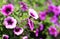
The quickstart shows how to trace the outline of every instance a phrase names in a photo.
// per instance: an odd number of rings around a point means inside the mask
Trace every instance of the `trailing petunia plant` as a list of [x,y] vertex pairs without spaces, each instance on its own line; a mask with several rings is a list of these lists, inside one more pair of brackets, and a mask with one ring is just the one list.
[[60,38],[60,7],[59,2],[60,4],[59,0],[0,0],[0,39],[60,39],[59,36]]

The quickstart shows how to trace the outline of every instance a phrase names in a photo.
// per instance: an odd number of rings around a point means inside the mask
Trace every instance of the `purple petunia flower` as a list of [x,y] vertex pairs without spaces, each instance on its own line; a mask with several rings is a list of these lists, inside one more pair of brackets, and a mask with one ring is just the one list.
[[54,16],[50,18],[50,20],[52,23],[56,23],[58,20],[59,19],[55,16]]
[[28,36],[25,36],[21,39],[28,39]]
[[38,15],[36,11],[34,9],[30,8],[29,7],[29,12],[28,10],[29,15],[35,19],[38,19]]
[[11,4],[7,4],[9,5],[4,5],[1,10],[2,14],[6,16],[10,15],[14,10],[14,6]]
[[56,22],[55,25],[60,27],[60,23],[58,22]]
[[20,6],[22,10],[23,11],[27,11],[28,9],[28,7],[26,3],[21,1],[20,3],[19,1]]
[[60,10],[60,6],[58,6],[59,12]]
[[35,35],[37,36],[35,37],[38,37],[39,31],[39,29],[36,29]]
[[44,27],[43,23],[42,25],[41,23],[39,26],[40,31],[42,31]]
[[11,29],[15,28],[17,23],[16,19],[12,18],[14,17],[7,16],[9,17],[5,18],[3,23],[4,25],[7,29]]
[[49,5],[48,8],[49,11],[53,11],[56,7],[55,5]]
[[15,35],[21,35],[23,32],[24,31],[23,28],[15,27],[13,31]]
[[7,35],[3,35],[2,39],[9,39],[9,36]]
[[60,13],[60,6],[58,6],[58,16]]
[[40,12],[39,15],[40,20],[45,20],[46,18],[46,13],[44,12]]
[[55,16],[56,15],[59,15],[60,11],[60,10],[59,6],[51,5],[48,7],[49,12],[53,12]]
[[53,11],[55,15],[59,15],[60,11],[58,6],[57,5]]
[[28,19],[28,25],[31,30],[35,29],[34,28],[34,24],[32,20]]
[[58,34],[58,32],[56,28],[57,27],[52,26],[50,26],[48,30],[49,30],[49,34],[55,36],[55,38]]

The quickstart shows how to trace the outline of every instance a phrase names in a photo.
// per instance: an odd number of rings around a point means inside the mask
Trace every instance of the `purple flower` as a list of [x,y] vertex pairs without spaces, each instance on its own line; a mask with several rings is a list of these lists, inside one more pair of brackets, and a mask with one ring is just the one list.
[[44,27],[43,28],[43,24],[41,24],[40,24],[38,29],[37,27],[35,34],[37,38],[39,34],[40,32],[41,34],[41,30],[42,31]]
[[53,15],[58,15],[60,12],[60,10],[59,6],[51,5],[48,7],[49,12],[53,12],[55,14]]
[[59,15],[60,11],[59,7],[57,5],[56,7],[53,11],[55,15]]
[[39,26],[40,31],[42,31],[44,27],[43,23],[42,25],[41,23]]
[[36,11],[34,9],[30,8],[29,7],[29,12],[28,10],[29,15],[35,19],[38,19],[38,15]]
[[34,24],[32,20],[28,19],[28,25],[31,30],[35,29],[34,28]]
[[40,12],[39,15],[40,20],[45,20],[46,18],[46,13],[44,12]]
[[4,25],[7,29],[11,29],[15,28],[17,23],[16,19],[12,18],[14,17],[7,16],[9,17],[5,18],[3,23]]
[[23,32],[24,31],[23,28],[15,27],[13,31],[15,35],[21,35]]
[[48,8],[48,13],[47,14],[51,15],[49,14],[54,15],[55,15],[54,10],[56,7],[55,5],[49,5]]
[[8,4],[3,6],[1,11],[3,15],[7,16],[11,14],[14,10],[14,6],[12,4]]
[[25,36],[21,39],[28,39],[28,36]]
[[55,5],[49,5],[48,8],[49,11],[53,11],[56,7]]
[[26,3],[21,1],[20,3],[19,1],[20,6],[22,10],[23,11],[27,11],[28,9],[28,7]]
[[55,25],[60,27],[60,23],[58,22],[56,22]]
[[58,32],[56,28],[57,27],[52,26],[50,26],[48,30],[49,30],[49,34],[55,36],[55,38],[58,34]]
[[9,39],[9,36],[8,35],[4,35],[3,34],[2,39]]
[[60,10],[60,6],[58,6],[59,12]]
[[56,23],[58,20],[59,19],[55,16],[54,16],[50,18],[50,20],[52,23]]
[[36,29],[35,35],[37,36],[35,37],[38,37],[39,31],[39,29]]

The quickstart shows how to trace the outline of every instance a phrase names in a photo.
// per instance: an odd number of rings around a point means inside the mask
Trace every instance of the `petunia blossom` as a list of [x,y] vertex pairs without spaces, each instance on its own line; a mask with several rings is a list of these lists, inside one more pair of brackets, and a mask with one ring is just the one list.
[[22,11],[27,11],[28,9],[28,7],[26,3],[21,1],[20,3],[19,1],[20,6]]
[[48,30],[50,35],[52,35],[56,37],[58,35],[58,31],[57,31],[56,27],[52,26],[50,26]]
[[60,4],[58,7],[60,13]]
[[48,6],[48,11],[51,12],[55,13],[54,14],[54,15],[58,15],[60,13],[60,9],[59,6],[51,5]]
[[8,5],[4,5],[1,10],[1,13],[6,16],[10,15],[14,10],[14,6],[11,4],[6,4]]
[[28,25],[31,31],[32,30],[34,29],[34,24],[32,20],[28,19]]
[[44,25],[42,24],[41,25],[40,23],[39,28],[41,32],[44,28]]
[[44,20],[46,19],[46,13],[44,12],[40,12],[39,15],[39,19],[43,21]]
[[36,11],[34,9],[30,8],[29,8],[28,12],[30,16],[34,18],[34,19],[38,19],[38,15]]
[[39,33],[39,29],[36,29],[35,36],[36,34],[36,38],[37,37]]
[[60,26],[60,23],[58,22],[55,23],[56,26]]
[[59,19],[55,16],[54,16],[50,18],[50,22],[51,22],[55,24],[58,20]]
[[12,29],[16,27],[17,21],[17,20],[12,17],[8,16],[9,17],[5,18],[3,23],[6,28],[8,29]]
[[4,35],[3,34],[2,39],[9,39],[9,36],[8,35]]
[[22,34],[24,30],[22,29],[24,28],[15,27],[13,31],[16,36],[17,34],[17,36]]
[[56,6],[52,4],[53,5],[49,5],[48,8],[48,10],[53,12],[53,11],[56,7]]
[[60,11],[59,6],[56,6],[56,7],[53,11],[55,15],[59,15]]

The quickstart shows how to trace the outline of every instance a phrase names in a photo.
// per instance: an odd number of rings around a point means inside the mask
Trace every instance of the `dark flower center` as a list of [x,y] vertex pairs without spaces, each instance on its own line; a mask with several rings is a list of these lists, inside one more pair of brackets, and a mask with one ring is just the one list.
[[9,7],[7,7],[5,11],[8,15],[9,12],[11,12],[11,8]]
[[55,16],[59,19],[57,20],[60,20],[60,14]]
[[44,17],[47,15],[43,14],[41,15]]
[[31,16],[35,17],[35,16],[32,12],[31,14],[30,12]]
[[8,39],[5,35],[3,38],[4,39]]
[[55,32],[55,29],[51,28],[51,31],[54,32]]
[[33,22],[30,20],[31,27],[33,27]]
[[53,10],[54,9],[51,5],[50,9]]
[[34,38],[35,37],[36,37],[34,32],[30,32],[30,37]]
[[47,15],[50,17],[54,16],[54,12],[52,11],[48,12],[47,11]]
[[24,5],[22,8],[22,9],[27,10],[27,6]]
[[15,31],[18,32],[20,31],[20,28],[15,28]]
[[10,19],[6,22],[8,22],[8,25],[10,25],[14,22]]
[[20,5],[25,5],[24,2],[20,2]]

